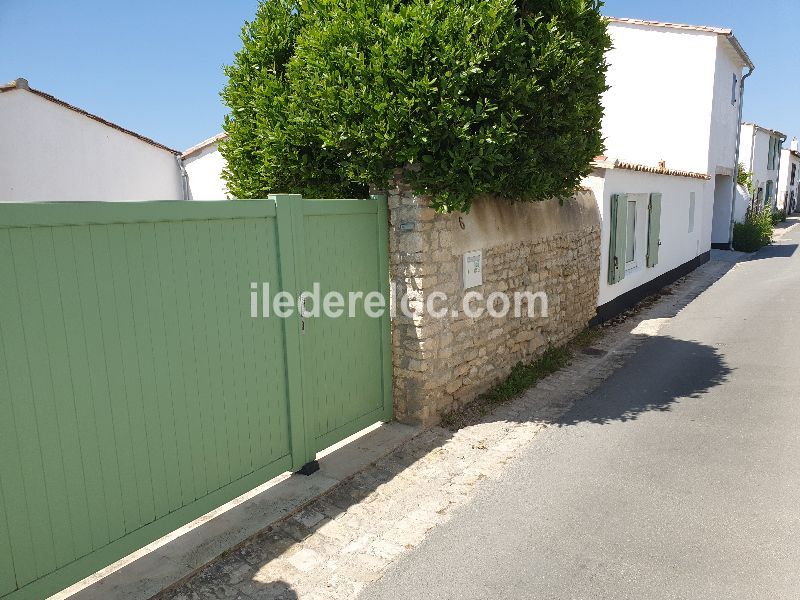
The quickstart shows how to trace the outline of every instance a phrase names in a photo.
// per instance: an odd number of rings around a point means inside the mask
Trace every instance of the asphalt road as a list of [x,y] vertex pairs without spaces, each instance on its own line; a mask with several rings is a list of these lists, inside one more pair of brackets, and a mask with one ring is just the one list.
[[575,405],[558,426],[544,430],[500,480],[487,482],[475,499],[362,593],[362,599],[485,599],[489,598],[596,599],[800,599],[800,272],[800,230],[787,234],[781,245],[764,249],[750,261],[740,264],[688,306],[589,397]]

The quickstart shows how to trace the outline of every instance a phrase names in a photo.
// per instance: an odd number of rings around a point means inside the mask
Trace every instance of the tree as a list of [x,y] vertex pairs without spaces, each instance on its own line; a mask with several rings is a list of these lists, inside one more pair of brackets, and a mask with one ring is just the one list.
[[753,173],[746,170],[743,164],[740,163],[739,166],[737,176],[737,184],[743,186],[747,190],[749,195],[752,200],[755,194],[755,189],[753,183]]
[[222,95],[231,111],[223,126],[229,137],[220,147],[228,165],[225,175],[231,192],[239,198],[261,197],[270,192],[297,192],[310,197],[366,195],[370,184],[385,188],[398,166],[418,165],[403,172],[418,193],[431,194],[439,211],[468,210],[472,199],[483,194],[528,201],[570,195],[590,169],[591,160],[602,152],[600,95],[605,89],[605,53],[611,44],[596,0],[262,0],[253,23],[247,23],[242,32],[243,47],[226,70],[229,81]]

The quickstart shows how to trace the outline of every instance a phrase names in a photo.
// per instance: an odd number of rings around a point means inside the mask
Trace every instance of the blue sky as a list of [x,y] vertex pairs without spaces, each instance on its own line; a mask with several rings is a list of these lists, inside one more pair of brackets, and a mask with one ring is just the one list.
[[[184,149],[219,132],[225,109],[218,96],[224,82],[222,67],[240,46],[239,33],[243,22],[254,14],[257,0],[184,0],[127,2],[91,0],[0,0],[0,82],[23,76],[35,87],[177,149]],[[792,135],[800,135],[800,67],[796,32],[800,22],[800,0],[606,0],[605,14],[695,24],[731,27],[758,67],[748,82],[745,100],[745,118]]]

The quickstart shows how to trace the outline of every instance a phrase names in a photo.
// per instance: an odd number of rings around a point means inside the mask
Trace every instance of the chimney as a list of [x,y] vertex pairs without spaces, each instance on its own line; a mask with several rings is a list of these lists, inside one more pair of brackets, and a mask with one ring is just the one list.
[[790,149],[793,151],[797,152],[799,148],[798,147],[798,138],[794,137],[790,145]]

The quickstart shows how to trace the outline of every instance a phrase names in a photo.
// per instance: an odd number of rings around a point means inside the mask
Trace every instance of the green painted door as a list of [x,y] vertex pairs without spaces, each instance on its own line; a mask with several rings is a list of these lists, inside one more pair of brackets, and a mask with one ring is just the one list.
[[303,290],[311,291],[318,284],[320,301],[329,293],[340,294],[345,301],[342,316],[336,317],[337,311],[319,311],[319,315],[305,318],[301,337],[304,405],[310,449],[316,452],[378,421],[391,419],[388,296],[388,238],[385,202],[382,198],[369,200],[305,200],[303,207],[302,229],[303,249],[298,271]]

